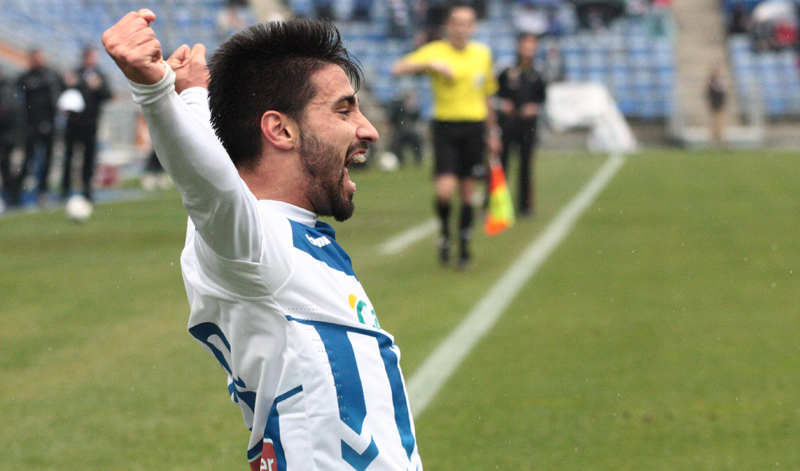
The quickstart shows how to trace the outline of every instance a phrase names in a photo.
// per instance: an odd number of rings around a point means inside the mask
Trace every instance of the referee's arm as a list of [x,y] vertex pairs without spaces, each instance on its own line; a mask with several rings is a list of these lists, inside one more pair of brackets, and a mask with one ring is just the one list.
[[395,76],[410,75],[424,73],[436,73],[441,75],[448,79],[452,79],[452,71],[446,64],[438,62],[412,62],[405,58],[402,58],[395,62],[392,68],[392,74]]

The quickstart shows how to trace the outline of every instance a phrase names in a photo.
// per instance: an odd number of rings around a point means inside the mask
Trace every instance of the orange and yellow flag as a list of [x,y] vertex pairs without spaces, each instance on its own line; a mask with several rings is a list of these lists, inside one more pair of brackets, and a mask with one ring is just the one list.
[[490,161],[489,202],[485,215],[484,228],[486,234],[490,236],[495,235],[513,226],[515,221],[512,201],[509,189],[506,180],[504,170],[498,158],[492,157]]

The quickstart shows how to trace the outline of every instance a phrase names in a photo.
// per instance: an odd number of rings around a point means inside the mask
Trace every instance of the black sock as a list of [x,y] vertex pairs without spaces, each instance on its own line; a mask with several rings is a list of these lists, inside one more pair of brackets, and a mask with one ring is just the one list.
[[461,252],[463,256],[468,256],[468,245],[471,238],[472,227],[474,210],[472,206],[468,205],[464,205],[461,209],[460,228],[460,234]]
[[450,201],[445,201],[437,200],[436,205],[436,210],[440,220],[441,224],[441,233],[444,238],[449,238],[450,234],[449,227],[449,223],[451,208]]

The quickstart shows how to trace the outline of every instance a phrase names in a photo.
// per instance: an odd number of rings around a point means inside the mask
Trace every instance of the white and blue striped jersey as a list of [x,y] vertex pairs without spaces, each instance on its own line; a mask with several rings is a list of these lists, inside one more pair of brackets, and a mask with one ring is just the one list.
[[400,353],[391,335],[381,330],[375,311],[353,270],[350,258],[336,241],[333,229],[306,210],[282,202],[257,200],[244,183],[209,125],[206,90],[197,88],[187,90],[179,97],[174,91],[174,73],[170,69],[161,83],[150,86],[131,84],[135,101],[140,104],[157,154],[180,191],[189,216],[186,243],[180,260],[191,311],[188,331],[211,353],[227,373],[230,397],[240,407],[251,436],[247,454],[253,469],[291,471],[310,470],[421,470],[412,417],[400,365]]

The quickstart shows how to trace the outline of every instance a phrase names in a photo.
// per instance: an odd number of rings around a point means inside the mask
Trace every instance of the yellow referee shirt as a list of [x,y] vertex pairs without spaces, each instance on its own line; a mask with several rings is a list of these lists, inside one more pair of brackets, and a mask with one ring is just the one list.
[[482,44],[470,41],[463,50],[456,49],[444,39],[428,43],[404,57],[404,61],[414,64],[425,64],[436,62],[445,63],[452,71],[453,79],[447,79],[437,73],[430,73],[434,97],[434,119],[441,121],[468,121],[477,122],[486,120],[488,113],[486,99],[498,91],[498,85],[492,69],[492,57],[490,49]]

